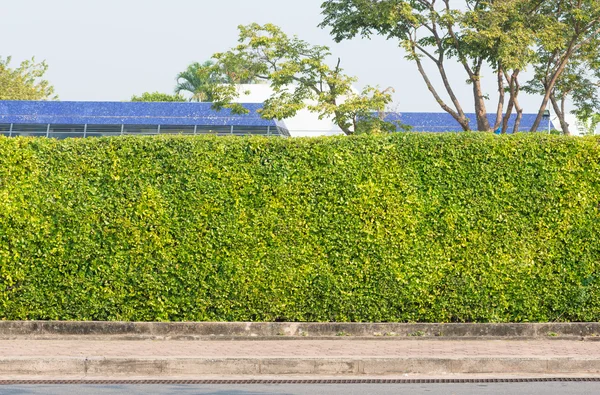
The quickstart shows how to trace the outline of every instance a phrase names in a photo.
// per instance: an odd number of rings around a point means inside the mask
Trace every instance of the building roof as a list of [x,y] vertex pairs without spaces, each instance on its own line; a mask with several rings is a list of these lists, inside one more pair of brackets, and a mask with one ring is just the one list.
[[276,121],[264,119],[256,111],[261,108],[261,104],[243,104],[250,112],[246,114],[237,115],[226,109],[217,112],[211,108],[211,103],[167,102],[83,102],[61,101],[0,101],[0,123],[8,124],[12,123],[51,124],[90,124],[109,125],[114,124],[137,125],[196,125],[219,126],[241,125],[246,126],[276,126]]
[[[290,136],[341,134],[339,128],[329,119],[319,119],[318,115],[307,111],[299,112],[295,117],[281,121],[263,119],[257,111],[262,107],[262,103],[246,103],[242,105],[249,110],[248,114],[232,114],[230,110],[215,111],[211,107],[211,103],[183,102],[83,102],[61,101],[0,101],[0,124],[106,125],[154,125],[177,126],[202,125],[207,126],[277,127],[289,130]],[[449,132],[462,131],[460,125],[447,113],[403,113],[387,113],[386,120],[399,122],[411,126],[413,131],[436,132]],[[520,126],[520,131],[529,131],[535,119],[536,114],[524,114]],[[475,114],[467,114],[473,130],[477,129]],[[514,114],[509,121],[509,131],[512,131],[515,118]],[[546,130],[549,122],[544,120],[539,130]],[[495,114],[489,114],[490,125],[495,122]]]
[[[463,130],[459,123],[448,113],[419,113],[411,112],[407,113],[403,112],[401,113],[391,113],[387,114],[385,119],[389,121],[399,121],[400,123],[412,126],[412,131],[443,132],[457,132]],[[529,131],[535,120],[537,114],[523,114],[519,129],[521,131]],[[470,129],[477,130],[476,114],[472,113],[466,114],[470,122]],[[509,131],[512,132],[517,115],[512,115],[509,121]],[[495,114],[488,114],[488,119],[493,128],[496,118]],[[548,126],[548,121],[544,120],[538,130],[546,130]],[[554,124],[550,123],[551,128],[554,128]]]

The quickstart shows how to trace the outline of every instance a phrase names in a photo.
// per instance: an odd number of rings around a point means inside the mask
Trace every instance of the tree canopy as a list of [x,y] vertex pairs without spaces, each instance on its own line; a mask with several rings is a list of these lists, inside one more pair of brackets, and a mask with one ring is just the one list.
[[[282,119],[294,116],[299,110],[306,109],[319,114],[320,118],[329,117],[347,134],[365,131],[365,127],[381,130],[395,130],[395,125],[389,123],[373,113],[385,111],[385,106],[391,102],[391,89],[381,90],[374,87],[367,87],[361,92],[356,92],[352,86],[356,78],[344,74],[339,58],[332,67],[327,61],[331,54],[329,47],[310,44],[294,36],[290,37],[274,24],[252,24],[245,26],[239,26],[239,45],[229,51],[213,55],[216,62],[213,66],[216,70],[236,70],[238,81],[255,80],[268,82],[275,93],[264,104],[261,113],[264,118]],[[240,95],[239,88],[232,79],[228,83],[217,85],[213,88],[214,107],[218,109],[226,107],[236,112],[248,111],[235,101]]]
[[[487,115],[486,100],[491,96],[483,91],[481,84],[486,65],[491,67],[498,80],[496,121],[494,127],[503,126],[502,130],[506,131],[508,118],[514,110],[517,114],[516,130],[523,110],[519,104],[518,95],[521,89],[520,73],[530,66],[537,68],[538,90],[542,98],[533,130],[537,129],[548,104],[570,63],[577,57],[592,49],[600,31],[600,2],[596,0],[490,0],[486,1],[472,0],[453,1],[443,0],[327,0],[321,5],[324,17],[321,27],[328,27],[337,42],[359,36],[368,37],[374,34],[397,40],[405,52],[407,58],[415,64],[429,90],[442,109],[450,114],[468,131],[469,125],[462,103],[455,91],[457,84],[463,83],[460,78],[449,78],[446,71],[449,62],[458,62],[464,70],[467,83],[472,86],[478,130],[491,130]],[[444,87],[439,89],[432,79],[432,73],[426,65],[428,61]],[[587,67],[586,63],[580,63],[581,67]],[[509,100],[505,103],[507,92]]]
[[54,92],[54,88],[47,80],[43,79],[44,75],[48,69],[48,65],[44,62],[36,63],[35,58],[23,61],[17,68],[11,68],[11,57],[4,58],[0,57],[0,100],[49,100],[58,99]]

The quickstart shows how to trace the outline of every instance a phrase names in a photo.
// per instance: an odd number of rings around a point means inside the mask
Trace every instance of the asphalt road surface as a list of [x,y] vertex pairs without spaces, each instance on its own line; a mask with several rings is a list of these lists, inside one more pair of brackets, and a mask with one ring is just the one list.
[[26,385],[0,386],[0,395],[68,395],[72,394],[99,395],[127,394],[142,395],[192,394],[213,395],[257,395],[261,394],[292,395],[318,395],[322,394],[345,395],[386,395],[390,394],[433,395],[511,395],[515,394],[524,395],[550,395],[557,394],[580,395],[595,395],[600,394],[600,382],[550,382],[548,383],[491,383],[469,384],[290,384],[256,385],[94,385]]

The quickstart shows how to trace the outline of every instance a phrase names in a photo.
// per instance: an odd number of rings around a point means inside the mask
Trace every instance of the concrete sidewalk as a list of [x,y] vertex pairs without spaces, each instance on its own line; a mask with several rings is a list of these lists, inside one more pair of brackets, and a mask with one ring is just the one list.
[[260,340],[160,341],[140,340],[136,341],[108,340],[104,341],[75,339],[39,340],[21,338],[0,341],[0,378],[25,376],[30,377],[121,377],[142,376],[163,377],[242,376],[283,375],[338,376],[425,374],[430,375],[453,374],[600,374],[600,341],[557,340],[483,340],[363,339],[341,338],[334,340],[297,339],[285,340]]

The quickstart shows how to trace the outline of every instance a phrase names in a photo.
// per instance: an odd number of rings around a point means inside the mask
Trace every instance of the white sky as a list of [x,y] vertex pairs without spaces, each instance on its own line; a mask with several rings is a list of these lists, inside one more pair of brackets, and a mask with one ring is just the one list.
[[[394,108],[399,111],[441,112],[412,63],[405,61],[396,41],[387,41],[378,37],[370,41],[361,39],[335,44],[331,39],[328,31],[317,27],[321,20],[320,6],[322,0],[52,0],[0,0],[2,48],[0,56],[13,56],[13,66],[24,59],[35,56],[37,60],[46,60],[50,67],[47,77],[54,86],[61,100],[121,101],[130,99],[132,95],[148,91],[172,92],[175,85],[175,76],[192,62],[208,60],[213,53],[227,50],[236,44],[238,24],[275,22],[285,31],[313,44],[330,46],[334,55],[342,58],[342,66],[346,72],[359,78],[358,87],[370,84],[385,88],[391,85],[396,91]],[[461,67],[452,67],[448,73],[457,84],[457,92],[467,112],[472,112],[472,94]],[[540,99],[523,97],[521,100],[526,112],[536,112]],[[491,73],[485,82],[491,97],[495,97],[495,81]],[[488,112],[495,113],[495,103],[489,103]]]

